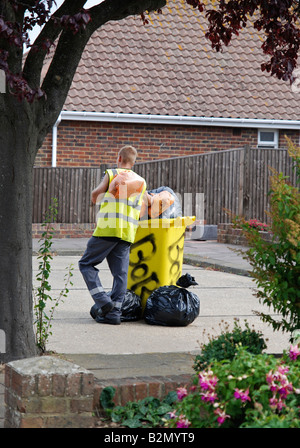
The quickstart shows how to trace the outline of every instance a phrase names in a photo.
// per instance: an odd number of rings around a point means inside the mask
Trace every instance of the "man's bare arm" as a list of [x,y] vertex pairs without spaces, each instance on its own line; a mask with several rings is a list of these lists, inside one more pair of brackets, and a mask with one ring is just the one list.
[[109,179],[107,174],[106,173],[100,184],[92,191],[91,196],[92,203],[95,204],[98,202],[100,202],[102,198],[106,192],[108,188],[109,184]]

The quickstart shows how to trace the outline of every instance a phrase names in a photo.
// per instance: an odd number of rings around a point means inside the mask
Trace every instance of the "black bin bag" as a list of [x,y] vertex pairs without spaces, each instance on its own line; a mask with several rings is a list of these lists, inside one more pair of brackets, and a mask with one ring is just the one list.
[[162,286],[151,293],[147,300],[144,312],[144,318],[146,322],[151,325],[174,326],[186,326],[193,322],[200,312],[200,302],[198,296],[190,291],[173,285]]
[[127,290],[122,304],[121,311],[121,321],[134,321],[138,320],[142,318],[142,309],[141,300],[139,296],[132,291],[131,290]]

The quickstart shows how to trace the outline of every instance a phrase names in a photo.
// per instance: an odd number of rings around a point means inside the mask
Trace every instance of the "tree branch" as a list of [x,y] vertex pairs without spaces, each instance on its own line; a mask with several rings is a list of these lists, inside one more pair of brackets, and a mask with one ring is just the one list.
[[126,1],[118,0],[106,0],[100,4],[93,7],[88,10],[92,19],[89,25],[94,31],[102,25],[108,21],[116,21],[121,20],[131,15],[140,15],[146,11],[150,11],[157,10],[164,7],[166,4],[166,0],[130,0]]
[[42,140],[54,124],[63,106],[73,79],[75,73],[81,58],[82,53],[88,41],[90,34],[87,30],[83,30],[74,35],[71,31],[63,30],[61,34],[51,63],[41,87],[45,94],[45,98],[42,98],[39,103],[39,110],[38,114],[40,123],[40,136]]
[[7,1],[2,1],[0,4],[0,17],[1,21],[0,34],[0,54],[6,52],[7,52],[7,58],[1,57],[2,61],[5,59],[7,66],[11,73],[18,73],[21,71],[22,63],[22,51],[23,43],[20,31],[22,26],[23,21],[26,8],[23,6],[15,10],[12,4]]
[[36,88],[40,87],[41,78],[41,74],[45,58],[49,50],[47,43],[53,44],[61,32],[63,28],[57,24],[53,17],[59,19],[65,15],[73,15],[80,11],[86,1],[87,0],[65,0],[59,9],[55,12],[50,20],[46,23],[37,37],[27,57],[24,65],[23,74],[24,77],[32,88]]
[[166,4],[165,0],[107,0],[88,10],[92,20],[88,24],[85,28],[75,34],[67,30],[62,31],[51,63],[42,85],[42,89],[46,95],[46,99],[42,99],[39,114],[41,126],[40,129],[40,135],[42,139],[49,131],[55,122],[60,111],[61,111],[83,52],[86,45],[93,32],[102,25],[110,20],[120,20],[132,14],[140,14],[145,11],[156,9],[162,7]]

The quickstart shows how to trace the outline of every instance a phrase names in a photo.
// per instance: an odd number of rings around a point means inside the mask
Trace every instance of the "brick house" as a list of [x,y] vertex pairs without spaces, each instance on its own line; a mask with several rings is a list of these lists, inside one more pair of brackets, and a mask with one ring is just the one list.
[[95,167],[103,163],[114,163],[119,148],[126,144],[133,144],[139,151],[139,161],[154,160],[232,148],[239,148],[247,145],[256,146],[286,147],[285,135],[289,136],[295,143],[299,144],[300,118],[299,105],[300,91],[262,71],[260,66],[266,59],[261,50],[262,39],[254,29],[249,28],[241,32],[223,52],[218,53],[212,50],[205,36],[206,25],[205,18],[184,3],[171,0],[161,14],[152,13],[148,24],[144,25],[140,17],[131,17],[119,22],[109,22],[94,34],[86,47],[63,109],[56,124],[45,140],[36,158],[36,166]]

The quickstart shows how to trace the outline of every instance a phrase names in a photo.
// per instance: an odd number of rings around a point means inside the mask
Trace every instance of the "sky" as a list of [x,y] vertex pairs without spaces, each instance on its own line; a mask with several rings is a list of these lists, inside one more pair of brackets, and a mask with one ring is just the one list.
[[[34,42],[35,38],[36,38],[40,31],[40,27],[38,26],[36,26],[29,34],[31,43]],[[84,6],[87,9],[93,6],[102,2],[104,0],[87,0],[87,1]],[[57,6],[53,7],[53,12],[60,7],[64,0],[55,0],[56,1],[56,5]]]

